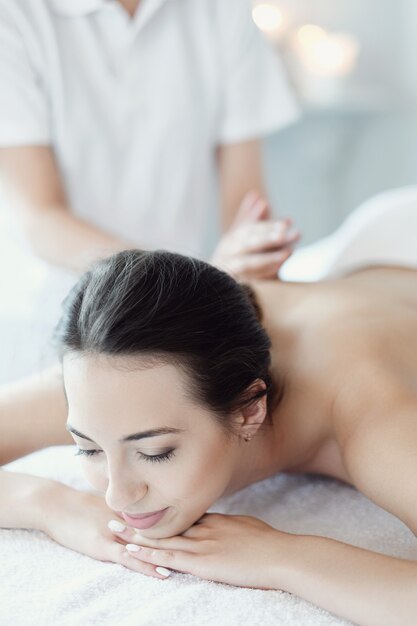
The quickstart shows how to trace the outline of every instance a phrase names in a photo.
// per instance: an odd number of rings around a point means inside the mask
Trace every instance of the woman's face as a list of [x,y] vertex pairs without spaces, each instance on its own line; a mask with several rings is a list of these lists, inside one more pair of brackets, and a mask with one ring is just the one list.
[[[64,360],[64,379],[69,408],[68,426],[79,449],[83,469],[87,479],[97,490],[104,493],[107,505],[118,514],[138,515],[167,509],[162,518],[149,528],[139,531],[145,536],[154,538],[165,537],[182,533],[201,517],[214,502],[225,493],[232,478],[234,468],[241,450],[234,437],[229,438],[210,412],[186,397],[184,375],[172,365],[135,369],[131,358],[82,355],[67,355]],[[148,433],[157,429],[171,429],[172,433]]]

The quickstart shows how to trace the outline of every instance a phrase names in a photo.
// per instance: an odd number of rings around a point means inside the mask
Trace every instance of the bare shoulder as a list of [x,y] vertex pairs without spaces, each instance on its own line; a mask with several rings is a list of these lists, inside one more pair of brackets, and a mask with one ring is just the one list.
[[415,504],[417,497],[417,310],[396,300],[387,301],[382,295],[365,296],[353,293],[346,303],[344,293],[339,301],[340,307],[316,326],[317,340],[321,342],[323,369],[332,399],[332,424],[344,469],[351,484],[380,506],[397,516],[417,535],[417,511]]
[[312,291],[312,296],[301,303],[299,318],[296,328],[297,340],[291,350],[291,370],[303,394],[310,391],[309,399],[328,415],[331,447],[325,450],[320,458],[316,459],[314,469],[320,473],[325,465],[328,474],[342,477],[380,506],[397,516],[417,535],[417,384],[417,310],[382,293],[369,294],[366,289],[333,284],[325,288]]
[[364,413],[341,447],[344,465],[353,485],[376,503],[401,519],[417,536],[417,509],[415,505],[417,498],[417,394],[407,396],[404,392],[402,401],[398,402],[394,399],[386,404],[385,410]]
[[332,400],[335,425],[344,430],[345,436],[349,436],[358,423],[368,416],[392,413],[395,408],[409,403],[411,398],[417,398],[417,312],[396,302],[388,303],[376,297],[368,297],[361,292],[332,289],[323,293],[317,303],[317,309],[323,312],[312,319],[304,333],[304,338],[300,343],[304,357],[308,362],[308,354],[313,354],[316,362],[316,379],[327,388]]
[[353,337],[350,345],[336,344],[345,348],[345,365],[340,352],[340,365],[333,375],[333,390],[332,423],[342,462],[350,483],[375,503],[398,517],[417,535],[417,510],[415,506],[417,491],[417,371],[415,364],[394,354],[389,359],[381,337],[376,336],[376,341],[372,340],[362,349]]

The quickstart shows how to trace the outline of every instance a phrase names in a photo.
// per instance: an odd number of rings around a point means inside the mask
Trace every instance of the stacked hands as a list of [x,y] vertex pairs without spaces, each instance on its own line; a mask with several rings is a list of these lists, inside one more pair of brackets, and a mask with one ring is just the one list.
[[293,247],[300,238],[300,233],[292,227],[292,220],[288,218],[281,220],[272,220],[271,210],[266,200],[257,191],[251,191],[244,197],[237,214],[228,232],[223,236],[216,249],[211,260],[212,264],[226,271],[238,279],[249,280],[277,278],[278,272],[281,266],[293,252]]
[[290,562],[297,536],[283,532],[254,517],[213,513],[205,514],[181,534],[162,538],[151,538],[143,536],[143,531],[128,526],[118,514],[109,508],[102,496],[84,492],[59,484],[46,491],[40,509],[40,518],[38,527],[54,540],[64,546],[95,559],[120,564],[131,570],[164,580],[172,571],[189,574],[205,579],[238,586],[265,589],[278,589],[282,587],[282,567]]
[[278,575],[274,571],[288,549],[293,536],[275,529],[259,519],[248,516],[234,516],[213,513],[204,515],[187,530],[180,535],[165,538],[155,539],[144,537],[134,528],[130,528],[118,520],[112,520],[107,524],[119,543],[120,562],[127,567],[147,575],[165,578],[170,575],[172,570],[197,576],[206,579],[238,586],[265,589],[277,589]]

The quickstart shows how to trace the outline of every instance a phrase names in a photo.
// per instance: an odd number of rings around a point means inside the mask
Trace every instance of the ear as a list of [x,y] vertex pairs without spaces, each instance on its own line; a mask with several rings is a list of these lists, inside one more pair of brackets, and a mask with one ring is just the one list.
[[[241,409],[237,411],[232,415],[231,419],[236,435],[244,438],[246,437],[253,438],[264,421],[267,413],[267,396],[265,395],[254,400]],[[266,388],[265,382],[258,378],[245,392],[245,396],[253,396],[261,390]]]

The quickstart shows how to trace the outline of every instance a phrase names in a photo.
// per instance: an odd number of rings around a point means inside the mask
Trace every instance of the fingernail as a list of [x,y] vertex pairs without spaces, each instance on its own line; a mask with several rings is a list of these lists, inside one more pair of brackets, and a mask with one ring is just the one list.
[[111,531],[116,532],[122,532],[127,529],[126,525],[125,525],[120,522],[115,520],[112,520],[108,522],[108,527]]
[[164,576],[167,577],[171,575],[171,571],[163,567],[157,567],[156,566],[155,571]]
[[135,544],[126,544],[126,549],[130,552],[137,552],[140,550],[140,546],[139,546]]

